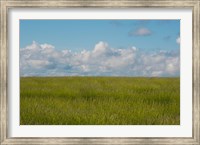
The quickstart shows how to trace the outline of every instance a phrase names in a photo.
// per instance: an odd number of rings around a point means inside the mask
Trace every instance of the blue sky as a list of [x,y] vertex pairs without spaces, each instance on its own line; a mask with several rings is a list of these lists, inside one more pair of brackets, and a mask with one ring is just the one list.
[[[180,48],[180,20],[20,20],[20,67],[22,76],[26,76],[67,75],[100,75],[133,76],[179,76],[180,72],[179,64]],[[150,59],[156,58],[156,60],[152,60],[152,64],[145,63],[145,59],[139,60],[144,56]],[[163,64],[159,64],[162,69],[157,68],[156,65],[157,59],[163,60]],[[115,64],[117,58],[125,62],[121,66]],[[125,61],[128,57],[132,63],[128,64]],[[55,54],[64,59],[58,61]],[[122,56],[126,53],[134,54],[131,56]],[[94,59],[97,60],[96,64],[90,64]],[[168,72],[163,70],[165,66],[169,68]],[[74,62],[70,62],[69,57],[72,57]],[[146,72],[141,73],[139,72],[147,68]],[[121,56],[116,58],[114,54]],[[173,58],[176,64],[168,64],[173,63]],[[126,72],[121,70],[127,68]],[[142,64],[144,68],[139,68]],[[157,55],[155,57],[151,58],[153,55]],[[98,62],[102,60],[102,64]],[[29,68],[27,68],[31,66],[31,72]],[[175,67],[179,67],[178,71]],[[104,57],[104,60],[99,59]],[[78,62],[82,62],[79,65]],[[82,59],[84,58],[88,61]]]
[[[69,48],[74,51],[80,51],[83,49],[92,49],[95,44],[100,41],[104,41],[108,42],[111,46],[116,48],[133,46],[133,45],[146,50],[151,50],[160,49],[171,50],[179,48],[175,40],[179,36],[180,30],[180,24],[179,20],[150,20],[142,21],[134,20],[83,20],[20,20],[20,49],[32,43],[33,40],[39,43],[50,43],[55,46],[59,49]],[[147,28],[152,32],[151,36],[142,37],[134,36],[129,35],[131,31],[135,31],[138,29],[143,27]]]

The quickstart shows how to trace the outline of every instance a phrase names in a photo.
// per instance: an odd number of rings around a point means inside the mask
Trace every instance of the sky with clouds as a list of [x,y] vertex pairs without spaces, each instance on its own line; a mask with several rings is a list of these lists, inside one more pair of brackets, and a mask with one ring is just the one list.
[[180,20],[20,20],[20,76],[131,76],[160,77],[175,77],[180,76]]

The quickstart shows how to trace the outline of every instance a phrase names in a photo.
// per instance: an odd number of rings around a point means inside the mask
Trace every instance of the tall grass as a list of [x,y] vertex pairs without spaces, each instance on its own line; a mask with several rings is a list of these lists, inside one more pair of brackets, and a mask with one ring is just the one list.
[[20,124],[23,125],[176,125],[180,124],[180,78],[145,78],[123,77],[22,77],[20,80]]

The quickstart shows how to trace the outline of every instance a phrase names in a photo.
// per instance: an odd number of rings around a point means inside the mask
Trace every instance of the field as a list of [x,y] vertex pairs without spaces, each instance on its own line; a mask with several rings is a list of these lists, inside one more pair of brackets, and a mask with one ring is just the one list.
[[20,124],[23,125],[176,125],[180,124],[180,78],[147,78],[125,77],[20,77]]

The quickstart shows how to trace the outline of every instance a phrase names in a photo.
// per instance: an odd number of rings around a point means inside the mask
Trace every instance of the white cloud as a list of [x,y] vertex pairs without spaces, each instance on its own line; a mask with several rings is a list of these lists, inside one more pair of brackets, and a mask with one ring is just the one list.
[[96,44],[93,51],[92,51],[95,56],[99,56],[107,53],[108,52],[109,52],[108,44],[104,42],[100,41],[100,42]]
[[163,74],[163,71],[154,71],[150,74],[154,77],[157,77]]
[[137,36],[147,36],[152,34],[152,33],[149,29],[145,28],[140,28],[135,31],[131,31],[129,34],[132,36],[134,35]]
[[128,48],[124,49],[118,49],[110,47],[107,43],[101,41],[95,45],[94,49],[90,51],[84,50],[78,53],[72,51],[68,49],[64,50],[56,50],[55,47],[49,44],[39,44],[35,42],[28,46],[20,49],[20,70],[21,76],[66,76],[83,75],[94,76],[98,75],[105,76],[179,76],[180,68],[180,63],[179,52],[158,51],[153,53],[140,51],[140,49],[133,47]]
[[176,43],[179,44],[180,44],[180,38],[179,36],[176,40]]

